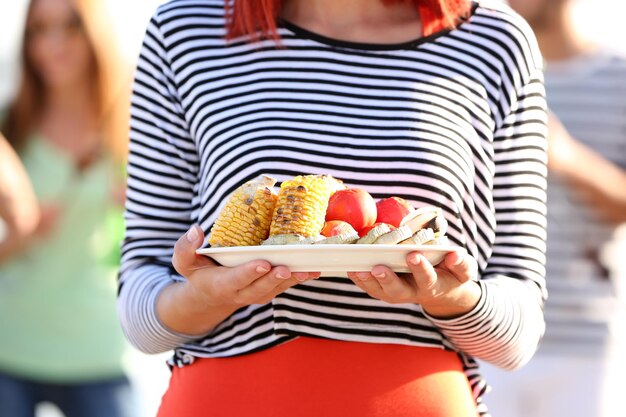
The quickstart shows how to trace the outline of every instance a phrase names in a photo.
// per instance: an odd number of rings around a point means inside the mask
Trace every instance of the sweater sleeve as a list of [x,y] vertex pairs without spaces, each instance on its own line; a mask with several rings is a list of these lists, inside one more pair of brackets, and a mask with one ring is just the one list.
[[493,205],[496,223],[493,249],[486,266],[481,272],[479,283],[483,294],[474,310],[458,318],[445,320],[429,317],[459,350],[505,369],[516,369],[528,362],[534,354],[544,331],[543,305],[547,296],[545,281],[547,141],[547,118],[541,59],[534,37],[527,26],[521,26],[522,34],[516,39],[518,45],[527,46],[525,51],[519,48],[519,55],[509,61],[515,63],[508,79],[503,76],[503,93],[499,106],[503,111],[496,121],[493,143],[494,156]]
[[175,242],[190,227],[197,202],[195,197],[196,193],[198,162],[197,152],[184,116],[160,29],[157,15],[149,23],[141,51],[134,80],[131,111],[131,125],[125,220],[126,224],[126,233],[122,248],[122,256],[119,282],[118,311],[123,329],[129,341],[140,350],[149,353],[157,353],[169,350],[185,342],[190,341],[192,337],[172,332],[160,322],[155,312],[156,300],[161,290],[183,278],[177,275],[171,266],[171,259]]

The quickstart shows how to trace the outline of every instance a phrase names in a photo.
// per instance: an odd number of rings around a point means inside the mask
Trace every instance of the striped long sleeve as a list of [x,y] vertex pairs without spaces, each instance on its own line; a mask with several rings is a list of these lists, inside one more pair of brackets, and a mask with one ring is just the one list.
[[539,69],[531,68],[525,83],[512,98],[509,112],[494,137],[495,173],[493,186],[495,221],[493,250],[481,278],[482,297],[474,310],[462,317],[451,320],[432,319],[459,350],[506,369],[514,369],[523,365],[532,357],[544,332],[543,305],[547,295],[545,287],[546,215],[546,141],[547,129],[545,94]]
[[191,338],[173,332],[162,325],[155,313],[156,299],[162,289],[182,278],[177,277],[171,266],[172,249],[177,239],[190,227],[194,205],[194,187],[197,181],[197,156],[177,96],[160,32],[153,19],[147,30],[136,73],[133,89],[131,119],[131,137],[128,167],[127,199],[125,216],[126,228],[119,284],[119,310],[122,326],[129,341],[144,352],[155,353],[170,350]]

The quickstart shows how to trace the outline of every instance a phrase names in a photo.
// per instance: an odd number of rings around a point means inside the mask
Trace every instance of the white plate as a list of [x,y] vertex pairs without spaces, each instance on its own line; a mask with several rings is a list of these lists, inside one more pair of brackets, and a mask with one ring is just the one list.
[[288,267],[292,272],[323,272],[325,276],[334,273],[344,275],[348,271],[368,271],[377,265],[385,265],[397,272],[409,272],[405,259],[407,254],[414,251],[420,251],[434,266],[442,261],[447,253],[460,249],[453,246],[413,245],[367,245],[343,244],[329,245],[280,245],[229,247],[206,248],[198,249],[196,253],[208,256],[225,266],[232,267],[254,260],[265,260],[274,266],[283,265]]

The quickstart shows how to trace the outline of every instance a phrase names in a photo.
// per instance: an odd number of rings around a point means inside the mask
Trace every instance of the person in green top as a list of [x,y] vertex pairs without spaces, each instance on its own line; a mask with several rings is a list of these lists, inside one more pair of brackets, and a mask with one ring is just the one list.
[[20,156],[39,203],[40,215],[38,224],[28,233],[6,234],[0,245],[0,416],[33,417],[37,403],[45,401],[55,403],[67,417],[136,417],[131,389],[122,367],[122,354],[126,347],[115,310],[116,262],[111,261],[111,247],[118,246],[121,222],[121,175],[116,175],[116,167],[123,166],[123,154],[128,108],[118,102],[123,86],[115,89],[114,79],[121,80],[107,29],[111,22],[104,21],[97,1],[61,0],[32,0],[29,6],[22,50],[21,84],[3,119],[0,129]]

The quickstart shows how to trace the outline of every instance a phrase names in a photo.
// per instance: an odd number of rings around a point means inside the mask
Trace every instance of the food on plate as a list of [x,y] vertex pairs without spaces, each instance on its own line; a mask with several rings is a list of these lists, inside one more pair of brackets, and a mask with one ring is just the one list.
[[359,236],[362,237],[366,236],[372,229],[383,224],[386,224],[390,229],[391,230],[395,229],[395,226],[385,223],[374,223],[373,225],[366,227],[360,230],[359,231]]
[[401,244],[407,244],[420,245],[425,244],[436,239],[433,229],[429,228],[419,230],[409,238],[399,243]]
[[[210,233],[209,242],[212,247],[230,246],[277,245],[357,244],[392,245],[443,245],[448,244],[445,234],[447,230],[447,222],[440,207],[427,206],[415,209],[404,199],[397,197],[386,198],[376,203],[369,193],[359,188],[348,188],[340,181],[329,175],[301,175],[283,182],[277,195],[273,190],[276,180],[268,175],[261,175],[236,189],[220,213]],[[377,218],[385,222],[374,222]]]
[[359,239],[359,235],[349,223],[337,220],[326,222],[321,234],[327,238],[314,243],[317,244],[348,244],[353,243]]
[[260,244],[265,245],[283,245],[302,244],[306,238],[304,236],[295,234],[276,234],[269,237]]
[[367,232],[359,239],[356,243],[359,244],[373,244],[377,239],[386,234],[390,232],[396,228],[385,223],[379,223],[363,230]]
[[269,237],[260,244],[265,246],[270,245],[309,245],[317,243],[326,239],[323,235],[318,235],[307,237],[301,235],[291,234],[277,234]]
[[272,188],[276,182],[274,178],[264,175],[260,176],[238,187],[230,197],[225,206],[221,211],[211,230],[209,238],[209,244],[214,247],[225,246],[251,246],[258,245],[268,237],[271,222],[277,197]]
[[376,221],[377,214],[375,201],[367,191],[357,188],[349,188],[340,190],[333,194],[328,203],[328,208],[326,214],[326,221],[340,220],[348,223],[357,231],[369,226],[373,225]]
[[363,238],[356,242],[358,243],[362,242],[376,244],[409,244],[418,245],[431,244],[443,245],[448,243],[445,234],[447,230],[447,223],[441,209],[431,206],[427,206],[416,210],[412,211],[401,220],[399,227],[381,234],[374,239],[374,230],[377,234],[384,229],[374,228]]
[[345,233],[351,233],[356,232],[352,226],[348,223],[340,220],[333,220],[325,223],[322,229],[321,233],[324,237],[328,237],[335,236]]
[[390,245],[394,245],[399,243],[405,240],[410,238],[413,234],[409,226],[401,226],[382,235],[374,241],[374,244]]
[[447,230],[447,222],[440,208],[429,206],[424,206],[408,214],[401,222],[401,226],[408,226],[414,234],[419,230],[428,228],[432,229],[436,238],[443,236]]
[[351,232],[343,233],[342,234],[329,237],[314,243],[317,245],[324,244],[351,244],[356,242],[359,238],[358,233],[355,231]]
[[399,227],[402,220],[410,213],[415,210],[405,199],[398,197],[391,197],[380,200],[376,203],[377,213],[376,223],[386,223],[396,227]]
[[413,236],[405,241],[400,244],[431,245],[447,245],[448,241],[446,235],[448,224],[440,208],[429,206],[419,209],[407,215],[401,224],[410,227],[413,232]]
[[320,234],[321,235],[317,235],[305,238],[299,243],[303,245],[315,244],[319,242],[323,241],[327,238],[326,237]]
[[305,176],[298,176],[291,180],[283,182],[280,189],[270,228],[270,236],[285,234],[298,235],[309,237],[319,235],[325,223],[325,216],[331,195],[341,186],[341,182],[328,175],[307,175]]

